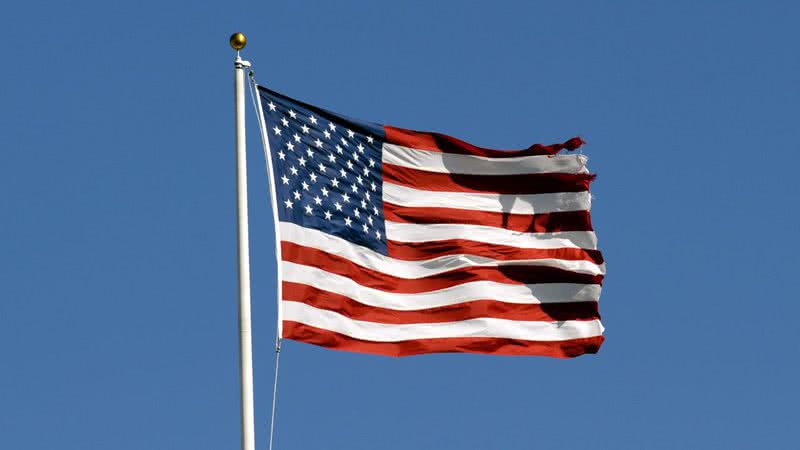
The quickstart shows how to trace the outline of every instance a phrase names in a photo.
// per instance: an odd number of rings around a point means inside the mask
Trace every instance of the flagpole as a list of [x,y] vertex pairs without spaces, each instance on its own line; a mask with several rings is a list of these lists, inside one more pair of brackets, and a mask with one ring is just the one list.
[[246,158],[244,69],[251,64],[241,59],[239,52],[246,44],[246,37],[241,33],[236,33],[230,37],[230,46],[236,50],[236,57],[234,61],[235,115],[237,171],[238,256],[239,294],[239,352],[241,396],[241,450],[255,450],[253,392],[253,374],[252,351],[250,290],[249,245],[247,187]]

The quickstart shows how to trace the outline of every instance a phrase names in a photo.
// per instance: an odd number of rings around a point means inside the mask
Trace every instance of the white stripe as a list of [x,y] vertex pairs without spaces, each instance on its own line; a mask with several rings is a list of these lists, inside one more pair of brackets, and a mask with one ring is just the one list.
[[510,194],[427,191],[390,183],[383,183],[383,200],[397,205],[411,207],[429,207],[465,209],[492,212],[519,214],[536,214],[575,211],[588,211],[591,207],[591,196],[589,192],[567,192],[536,194]]
[[552,172],[565,173],[589,173],[586,164],[587,158],[583,155],[528,156],[505,158],[497,158],[436,152],[384,143],[382,159],[383,163],[424,170],[432,172],[447,173],[496,175],[528,174]]
[[549,283],[541,284],[508,284],[489,281],[474,281],[438,290],[420,293],[392,293],[360,285],[350,278],[330,273],[319,268],[283,261],[283,280],[307,285],[345,296],[365,305],[397,310],[417,310],[463,303],[478,300],[492,300],[509,303],[521,304],[562,303],[588,301],[598,301],[602,286],[595,284]]
[[299,302],[284,301],[284,320],[296,321],[311,326],[332,331],[358,339],[376,342],[392,342],[421,339],[464,337],[478,337],[503,338],[536,341],[557,341],[598,336],[603,333],[603,327],[599,320],[546,322],[538,321],[520,321],[492,318],[482,318],[451,322],[415,324],[384,324],[350,319],[338,313],[313,307]]
[[393,241],[412,242],[422,242],[453,239],[462,239],[521,248],[549,249],[558,248],[568,248],[597,249],[597,239],[595,233],[591,231],[578,231],[543,233],[526,233],[488,226],[457,224],[412,224],[387,221],[385,223],[386,238]]
[[368,248],[354,244],[342,238],[313,229],[305,228],[290,222],[280,222],[280,228],[282,239],[302,246],[314,248],[349,260],[360,266],[401,278],[419,278],[461,268],[474,266],[491,267],[519,265],[544,266],[559,268],[585,274],[600,275],[605,274],[605,265],[582,260],[543,259],[500,261],[480,256],[460,254],[443,256],[427,260],[411,261],[399,260],[376,252]]

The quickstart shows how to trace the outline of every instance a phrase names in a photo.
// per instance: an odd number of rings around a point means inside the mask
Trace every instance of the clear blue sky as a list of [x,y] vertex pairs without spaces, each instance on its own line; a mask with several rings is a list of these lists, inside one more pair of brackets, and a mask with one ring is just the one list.
[[[742,448],[797,448],[800,365],[800,298],[796,289],[798,241],[797,187],[800,59],[797,2],[773,1],[366,2],[280,1],[11,2],[3,8],[0,132],[0,449],[236,449],[239,444],[234,171],[231,32],[246,31],[250,42],[243,55],[252,61],[261,84],[347,115],[408,128],[441,131],[487,147],[513,148],[583,136],[596,179],[593,218],[609,268],[601,304],[607,339],[601,353],[572,360],[464,355],[434,355],[400,359],[336,352],[287,341],[283,353],[276,449],[481,449],[590,448],[613,449]],[[257,435],[259,449],[266,449],[273,365],[274,287],[273,237],[263,160],[252,110],[248,108]]]

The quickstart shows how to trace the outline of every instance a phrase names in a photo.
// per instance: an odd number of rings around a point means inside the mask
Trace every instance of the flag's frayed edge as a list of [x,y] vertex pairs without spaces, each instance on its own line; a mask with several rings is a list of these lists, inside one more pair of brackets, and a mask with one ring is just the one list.
[[530,152],[536,151],[537,153],[554,155],[558,153],[562,150],[573,151],[579,148],[586,143],[581,137],[574,137],[560,144],[555,144],[548,146],[540,144],[535,144],[527,148]]

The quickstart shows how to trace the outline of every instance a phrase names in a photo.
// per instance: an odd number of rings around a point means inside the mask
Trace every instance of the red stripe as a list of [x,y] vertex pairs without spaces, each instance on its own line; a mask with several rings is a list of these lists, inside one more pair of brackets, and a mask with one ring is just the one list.
[[430,224],[463,224],[488,226],[524,232],[593,231],[589,211],[578,211],[547,213],[531,215],[494,212],[449,208],[427,207],[406,207],[383,202],[385,220],[403,223]]
[[528,249],[461,239],[452,239],[439,241],[411,242],[387,241],[387,247],[388,255],[396,259],[411,260],[424,260],[446,255],[467,254],[486,257],[498,260],[558,259],[571,260],[586,260],[600,264],[604,263],[601,251],[575,248],[537,249]]
[[492,267],[473,266],[456,269],[420,278],[402,278],[358,265],[348,259],[313,248],[282,241],[281,245],[282,257],[284,261],[320,268],[328,272],[349,278],[363,286],[393,293],[417,293],[428,292],[476,281],[490,281],[509,284],[564,283],[583,284],[602,284],[603,276],[580,273],[553,267],[526,265],[511,265]]
[[283,300],[299,302],[321,309],[332,311],[355,320],[392,324],[437,323],[459,321],[485,317],[521,321],[555,321],[578,320],[595,320],[600,319],[597,302],[579,302],[532,304],[519,304],[502,302],[494,300],[477,300],[453,305],[410,311],[404,311],[366,305],[348,297],[303,284],[284,281],[282,285]]
[[407,186],[420,190],[446,192],[464,192],[514,194],[533,194],[588,191],[591,181],[595,178],[595,174],[578,174],[556,173],[498,175],[488,175],[437,173],[389,164],[382,164],[384,180],[395,184]]
[[412,148],[448,153],[500,158],[542,155],[553,155],[565,149],[570,151],[578,148],[585,142],[577,137],[560,144],[556,144],[547,146],[539,144],[532,145],[526,149],[518,150],[500,150],[478,147],[453,137],[438,133],[416,131],[392,127],[385,124],[384,129],[386,142]]
[[597,353],[604,340],[604,336],[558,341],[532,341],[503,338],[479,338],[469,337],[424,339],[393,342],[376,342],[357,339],[335,332],[292,321],[283,321],[283,337],[306,343],[339,350],[390,356],[406,356],[430,353],[460,352],[505,355],[531,355],[567,358],[590,353]]

